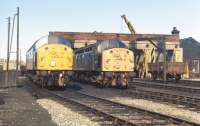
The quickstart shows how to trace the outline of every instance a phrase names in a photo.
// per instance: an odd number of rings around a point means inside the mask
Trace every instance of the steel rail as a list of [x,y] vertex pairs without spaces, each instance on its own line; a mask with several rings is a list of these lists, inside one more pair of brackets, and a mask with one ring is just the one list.
[[[187,124],[187,126],[197,126],[198,124],[191,122],[187,120],[179,119],[179,118],[166,115],[146,110],[141,109],[115,102],[105,99],[99,97],[93,96],[86,94],[78,92],[74,92],[72,97],[70,97],[65,94],[66,95],[58,93],[60,92],[56,92],[48,91],[52,94],[64,100],[70,101],[86,107],[94,111],[100,112],[100,113],[105,115],[106,116],[113,118],[118,121],[115,122],[121,122],[118,124],[134,125],[134,126],[149,125],[169,125],[167,124],[183,125]],[[134,116],[141,117],[139,122],[135,123],[134,122],[134,118],[130,118],[132,117],[136,117]],[[149,123],[142,122],[142,120],[147,120],[145,121]],[[102,109],[103,106],[106,109]],[[101,106],[102,106],[101,108],[97,108]],[[116,111],[116,110],[120,110],[121,111]],[[128,119],[126,119],[127,117],[128,115]],[[119,114],[117,113],[120,112]],[[132,112],[132,116],[131,114]]]
[[185,93],[186,92],[194,94],[199,94],[200,92],[200,87],[195,87],[187,85],[188,86],[183,85],[170,83],[166,84],[161,83],[157,82],[150,81],[134,80],[131,83],[130,81],[130,85],[133,86],[146,87],[160,89],[165,89],[174,91],[183,92]]

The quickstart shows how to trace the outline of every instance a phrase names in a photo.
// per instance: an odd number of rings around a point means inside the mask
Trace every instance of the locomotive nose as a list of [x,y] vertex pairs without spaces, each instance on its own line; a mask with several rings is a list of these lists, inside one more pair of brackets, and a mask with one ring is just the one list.
[[55,67],[56,65],[56,61],[51,61],[50,64],[51,67]]

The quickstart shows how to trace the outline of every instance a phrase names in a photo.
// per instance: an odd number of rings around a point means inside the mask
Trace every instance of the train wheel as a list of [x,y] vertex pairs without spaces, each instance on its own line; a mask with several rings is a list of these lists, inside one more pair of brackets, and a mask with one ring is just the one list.
[[100,81],[96,83],[96,86],[99,88],[104,88],[104,82],[102,81]]
[[157,79],[157,74],[158,73],[154,72],[150,75],[152,75],[152,79],[155,80]]
[[104,82],[104,87],[108,87],[110,85],[110,81],[109,77],[104,77],[103,84]]
[[96,81],[96,77],[95,76],[91,76],[90,78],[89,76],[89,81],[93,83],[97,82]]
[[75,81],[81,82],[79,81],[81,81],[80,74],[78,72],[76,75]]
[[81,74],[80,76],[80,80],[81,82],[85,82],[85,78],[84,74]]
[[117,85],[117,81],[116,78],[112,78],[111,86],[113,87]]
[[113,72],[111,79],[111,85],[109,86],[113,87],[116,87],[117,83],[117,77],[116,73]]
[[102,81],[99,85],[100,88],[104,88],[105,86],[104,82]]
[[47,86],[48,80],[48,76],[47,78],[46,76],[42,78],[42,88]]
[[46,86],[44,78],[42,78],[41,81],[42,88],[45,88]]
[[181,75],[180,74],[176,74],[175,77],[175,81],[177,82],[181,79]]
[[43,88],[43,83],[42,78],[39,78],[35,83],[41,87]]
[[53,86],[53,78],[51,77],[49,77],[47,84],[48,87]]
[[110,76],[108,79],[108,83],[107,85],[109,88],[112,84],[112,78]]
[[58,82],[59,87],[60,86],[64,86],[64,78],[63,77],[59,77]]
[[119,78],[120,82],[120,87],[125,88],[128,86],[128,78],[126,74],[127,73],[122,73],[122,75],[121,73],[119,77],[121,78]]
[[128,86],[128,78],[124,78],[123,81],[123,85],[122,83],[123,88],[127,88]]

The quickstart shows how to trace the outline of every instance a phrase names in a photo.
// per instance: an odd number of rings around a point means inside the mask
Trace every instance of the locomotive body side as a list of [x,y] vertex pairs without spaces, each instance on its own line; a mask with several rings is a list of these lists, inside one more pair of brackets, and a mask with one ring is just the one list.
[[74,60],[74,71],[96,71],[94,64],[95,64],[95,60],[94,60],[97,55],[94,54],[94,50],[92,50],[93,46],[92,47],[79,50],[80,51],[75,51]]

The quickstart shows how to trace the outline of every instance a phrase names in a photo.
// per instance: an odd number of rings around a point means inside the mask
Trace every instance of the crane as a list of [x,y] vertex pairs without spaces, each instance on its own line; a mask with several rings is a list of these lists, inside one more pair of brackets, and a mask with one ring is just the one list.
[[129,19],[127,19],[125,14],[124,13],[121,17],[123,18],[121,19],[125,19],[124,20],[127,25],[129,30],[130,30],[131,34],[134,34],[135,36],[136,32],[131,23],[129,23],[131,22],[127,20]]
[[[127,25],[129,30],[130,30],[131,34],[135,34],[134,35],[136,34],[136,30],[134,29],[132,24],[131,23],[127,18],[125,14],[121,15],[121,18],[124,19],[124,20]],[[152,45],[158,49],[160,48],[151,40],[148,40]]]
[[[136,58],[136,66],[135,64],[136,68],[135,67],[136,71],[137,72],[139,77],[142,78],[146,77],[146,76],[148,72],[148,58],[147,60],[148,55],[148,51],[149,50],[145,49],[140,50],[143,52],[139,54],[138,58]],[[124,14],[121,16],[122,20],[123,18],[125,22],[128,27],[129,31],[130,29],[131,34],[135,35],[136,33],[135,29],[134,29],[132,24],[131,23],[127,18],[125,14]],[[154,47],[151,51],[151,56],[152,58],[150,62],[154,62],[154,57],[153,55],[154,51]],[[150,43],[158,49],[158,47],[152,40],[148,40]]]

